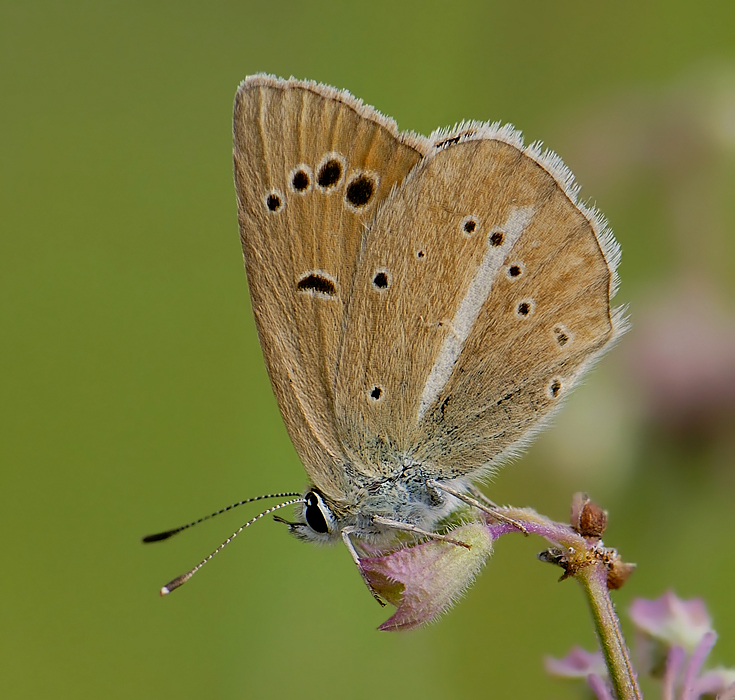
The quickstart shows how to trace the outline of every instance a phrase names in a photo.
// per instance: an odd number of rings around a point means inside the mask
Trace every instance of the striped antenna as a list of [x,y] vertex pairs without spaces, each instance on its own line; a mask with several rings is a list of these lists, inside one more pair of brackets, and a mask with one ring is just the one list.
[[[300,497],[282,503],[267,509],[250,520],[243,525],[229,537],[215,550],[192,569],[188,572],[176,578],[161,588],[160,595],[165,596],[188,581],[192,576],[222,550],[241,532],[247,527],[263,517],[281,508],[298,503],[306,503],[305,499]],[[292,495],[301,495],[299,494],[289,494]]]
[[185,525],[169,530],[141,538],[144,543],[150,543],[165,540],[182,531],[214,517],[244,504],[271,498],[278,498],[298,496],[302,494],[295,492],[285,492],[281,493],[269,494],[247,499],[233,504]]

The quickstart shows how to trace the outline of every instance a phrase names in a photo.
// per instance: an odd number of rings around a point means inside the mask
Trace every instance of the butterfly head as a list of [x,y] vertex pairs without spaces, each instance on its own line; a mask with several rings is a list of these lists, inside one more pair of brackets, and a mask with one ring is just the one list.
[[[316,487],[310,487],[299,500],[296,522],[291,522],[274,515],[274,519],[288,525],[290,533],[300,539],[321,544],[328,544],[340,540],[347,531],[375,544],[388,545],[395,541],[397,529],[417,528],[423,531],[433,531],[438,523],[461,505],[454,497],[431,486],[430,479],[434,477],[414,465],[410,468],[404,468],[400,474],[368,481],[344,500],[335,501]],[[460,479],[450,482],[461,491],[466,489],[465,480]]]
[[304,522],[290,522],[278,517],[273,517],[279,522],[287,524],[291,533],[299,539],[322,544],[334,542],[340,535],[340,529],[337,524],[337,519],[332,509],[323,496],[317,489],[312,487],[304,494],[300,515]]

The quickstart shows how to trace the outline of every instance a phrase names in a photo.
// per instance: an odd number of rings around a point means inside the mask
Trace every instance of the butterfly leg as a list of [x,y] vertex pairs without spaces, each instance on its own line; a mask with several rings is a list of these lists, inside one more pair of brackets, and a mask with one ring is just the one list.
[[360,531],[356,528],[352,527],[346,527],[341,530],[341,535],[344,543],[351,555],[365,584],[375,599],[384,608],[386,604],[375,590],[364,571],[361,565],[359,556],[350,538],[350,534]]
[[486,505],[491,508],[497,509],[499,506],[495,502],[490,499],[481,491],[477,487],[473,485],[469,485],[468,489],[472,496]]
[[[475,498],[440,483],[432,479],[427,480],[427,485],[454,496],[460,500],[479,509],[496,519],[511,524],[527,536],[529,531],[519,522],[498,512],[496,505],[490,506],[486,505]],[[485,498],[483,500],[490,500]]]
[[453,539],[445,535],[423,530],[412,524],[393,520],[379,516],[373,516],[373,522],[377,524],[383,525],[394,529],[411,532],[431,539],[443,541],[459,546],[471,549],[471,545],[461,541]]

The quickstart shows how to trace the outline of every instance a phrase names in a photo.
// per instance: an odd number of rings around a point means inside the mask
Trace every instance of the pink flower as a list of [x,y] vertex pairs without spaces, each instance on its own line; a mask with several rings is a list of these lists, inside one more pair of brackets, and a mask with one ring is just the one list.
[[[608,571],[608,587],[619,588],[632,570],[632,566],[622,562],[616,552],[602,547],[599,536],[604,528],[604,512],[587,498],[576,498],[589,517],[577,519],[593,526],[594,535],[584,536],[568,525],[552,521],[532,510],[506,507],[498,508],[483,516],[485,522],[475,522],[455,527],[447,533],[452,539],[469,547],[438,540],[430,540],[421,544],[407,545],[386,554],[362,542],[359,547],[368,555],[360,558],[361,570],[375,592],[397,607],[395,614],[381,626],[381,630],[400,630],[411,629],[433,620],[450,607],[472,583],[492,552],[494,540],[508,533],[537,534],[553,546],[539,555],[540,559],[560,565],[565,571],[564,577],[573,576],[583,568],[603,560]],[[452,517],[461,519],[463,511],[459,511]]]
[[630,608],[630,616],[637,628],[645,634],[669,646],[679,645],[689,652],[693,651],[705,634],[712,631],[711,620],[703,601],[697,598],[686,601],[679,598],[669,590],[656,600],[635,599]]
[[379,629],[389,631],[412,629],[435,619],[449,608],[472,583],[492,552],[493,542],[489,529],[481,523],[473,523],[452,529],[448,534],[451,538],[470,545],[470,549],[443,541],[432,540],[421,544],[405,547],[382,556],[360,558],[361,567],[376,592],[398,608],[393,616],[381,625]]
[[641,312],[640,331],[635,336],[629,350],[630,365],[652,421],[670,431],[676,437],[715,437],[731,431],[735,414],[735,316],[723,307],[716,293],[710,290],[706,278],[694,276],[679,281],[676,289],[670,289],[646,311]]
[[574,647],[564,658],[558,659],[548,656],[545,660],[545,667],[547,672],[552,675],[565,678],[586,680],[598,700],[613,700],[606,664],[600,651],[592,653],[585,650],[580,647]]
[[[635,599],[631,606],[630,615],[639,632],[639,652],[643,662],[639,669],[661,680],[660,697],[664,700],[700,700],[704,697],[717,696],[717,700],[735,700],[735,670],[720,668],[702,672],[703,667],[717,639],[704,603],[701,599],[683,600],[670,591],[655,600]],[[601,653],[594,654],[575,647],[564,659],[546,659],[546,669],[550,674],[572,678],[584,678],[599,700],[610,700],[612,696]]]
[[601,652],[589,652],[579,647],[574,647],[566,656],[560,659],[549,656],[545,657],[545,667],[547,672],[552,675],[569,678],[586,678],[593,673],[601,678],[607,678],[607,669]]
[[735,670],[722,668],[718,668],[706,672],[696,680],[695,691],[698,695],[716,695],[719,700],[735,700]]

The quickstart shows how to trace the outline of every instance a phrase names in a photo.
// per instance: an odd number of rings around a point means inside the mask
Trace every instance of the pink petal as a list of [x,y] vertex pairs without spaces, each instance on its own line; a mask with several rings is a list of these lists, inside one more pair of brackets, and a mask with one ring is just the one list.
[[691,652],[697,645],[705,634],[712,631],[710,618],[705,605],[701,599],[697,598],[686,601],[679,598],[672,592],[668,591],[656,600],[635,599],[631,605],[630,615],[635,625],[646,634],[670,646],[679,645]]
[[415,628],[433,620],[448,609],[471,584],[492,552],[492,538],[487,527],[478,522],[452,529],[448,534],[454,539],[471,545],[471,549],[445,542],[434,540],[412,546],[408,546],[383,556],[361,558],[360,562],[363,570],[374,589],[389,602],[397,606],[395,614],[380,626],[381,630],[395,631]]
[[589,652],[580,647],[574,647],[565,657],[558,659],[550,656],[546,657],[544,663],[546,671],[552,675],[569,678],[587,678],[591,673],[603,678],[607,677],[607,670],[601,651]]

